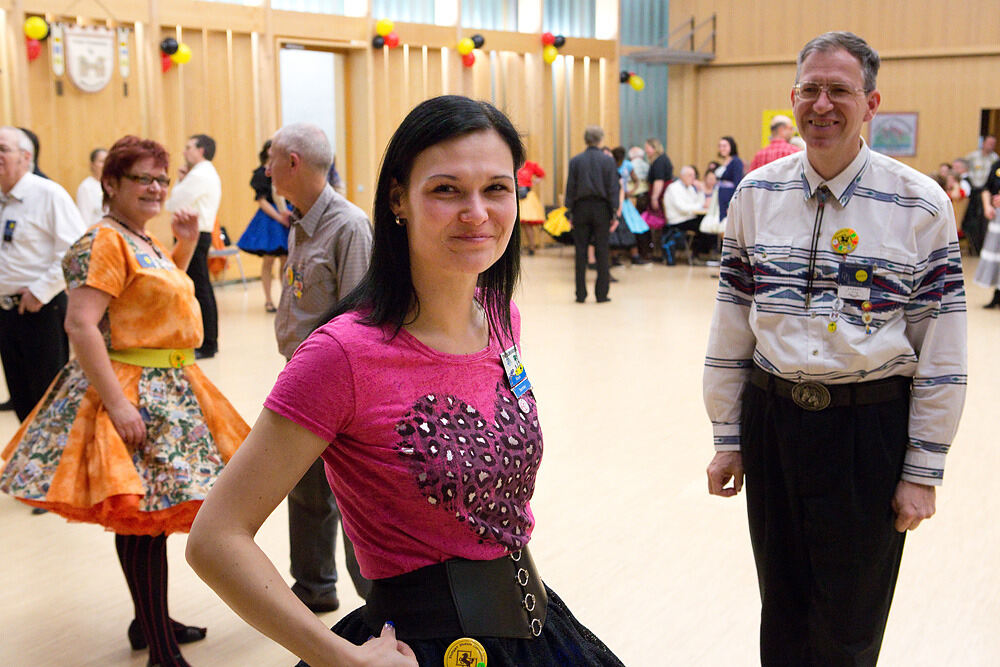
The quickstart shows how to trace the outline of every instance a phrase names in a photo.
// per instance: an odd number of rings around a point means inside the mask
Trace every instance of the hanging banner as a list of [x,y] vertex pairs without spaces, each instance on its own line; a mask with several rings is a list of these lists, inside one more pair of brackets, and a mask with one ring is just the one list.
[[116,41],[114,33],[111,29],[101,26],[67,26],[65,30],[66,36],[66,57],[69,76],[75,85],[83,91],[93,93],[102,90],[112,79]]
[[64,73],[65,69],[64,50],[64,28],[62,23],[52,23],[50,26],[50,32],[48,41],[50,45],[50,57],[53,74],[57,77],[61,77]]
[[122,79],[127,79],[129,75],[130,71],[129,40],[129,28],[120,26],[117,30],[118,44],[118,53],[120,73]]

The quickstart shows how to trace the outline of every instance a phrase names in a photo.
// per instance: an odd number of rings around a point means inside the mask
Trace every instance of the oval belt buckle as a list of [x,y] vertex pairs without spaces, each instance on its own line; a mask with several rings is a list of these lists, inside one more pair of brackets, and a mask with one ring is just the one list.
[[485,648],[475,639],[464,637],[453,641],[446,650],[443,661],[444,667],[487,667],[487,656]]
[[831,399],[829,391],[824,385],[816,382],[802,382],[796,384],[792,389],[791,396],[796,405],[808,411],[817,411],[822,410],[829,406]]

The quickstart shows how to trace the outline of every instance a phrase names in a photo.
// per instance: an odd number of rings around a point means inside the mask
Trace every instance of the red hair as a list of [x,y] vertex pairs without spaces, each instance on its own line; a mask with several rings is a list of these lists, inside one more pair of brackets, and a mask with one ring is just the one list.
[[[107,154],[101,176],[102,188],[105,180],[119,180],[127,174],[136,162],[151,157],[155,167],[161,167],[167,171],[169,163],[169,155],[165,148],[157,142],[132,135],[128,135],[118,140],[109,150]],[[108,195],[104,191],[103,198],[105,204],[109,203]]]

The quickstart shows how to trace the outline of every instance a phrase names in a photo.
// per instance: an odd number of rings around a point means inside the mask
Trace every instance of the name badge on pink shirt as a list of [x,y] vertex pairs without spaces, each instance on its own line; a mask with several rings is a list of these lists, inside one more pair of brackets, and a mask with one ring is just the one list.
[[502,352],[500,356],[510,385],[515,396],[519,398],[532,387],[526,373],[523,364],[520,359],[518,351],[515,345]]

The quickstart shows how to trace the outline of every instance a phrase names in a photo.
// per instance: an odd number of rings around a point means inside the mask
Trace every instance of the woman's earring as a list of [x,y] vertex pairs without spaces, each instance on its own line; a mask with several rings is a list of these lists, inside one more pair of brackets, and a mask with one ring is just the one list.
[[397,214],[395,217],[395,223],[399,226],[405,226],[406,219],[401,219]]

